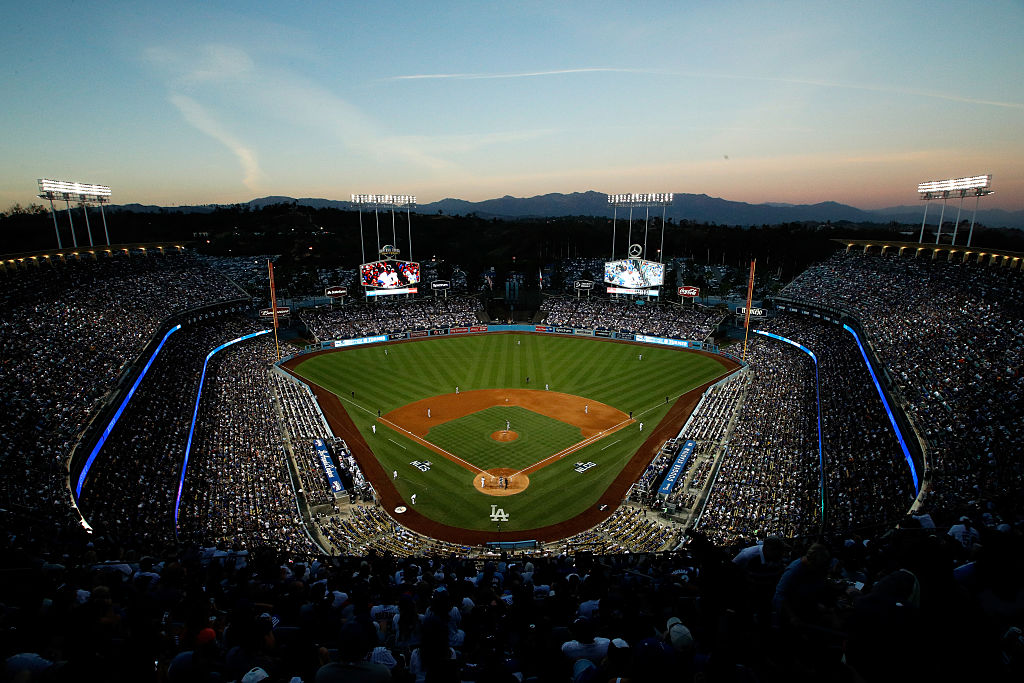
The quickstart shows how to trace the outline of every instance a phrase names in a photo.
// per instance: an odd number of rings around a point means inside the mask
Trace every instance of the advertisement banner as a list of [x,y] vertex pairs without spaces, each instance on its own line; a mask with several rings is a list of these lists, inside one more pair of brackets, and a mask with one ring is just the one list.
[[586,336],[593,336],[594,333],[593,330],[585,328],[575,328],[575,335]]
[[615,338],[623,340],[635,340],[636,336],[632,333],[624,332],[619,332],[615,334]]
[[682,473],[696,446],[696,442],[692,440],[687,440],[677,456],[658,490],[658,494],[665,495],[670,494],[676,483],[679,477]]
[[573,327],[555,327],[553,332],[560,334],[573,334]]
[[574,288],[581,290],[588,290],[593,289],[594,285],[594,281],[590,280],[574,280]]
[[339,496],[344,490],[343,486],[325,443],[322,439],[315,439],[314,444],[318,459],[320,462],[328,482],[330,490],[335,496]]
[[[754,307],[750,307],[750,317],[765,317],[767,313],[766,309]],[[747,310],[745,306],[738,306],[736,310],[737,315],[745,315]]]
[[608,338],[612,338],[612,332],[608,330],[594,330],[593,334],[595,337]]
[[693,298],[698,297],[700,293],[700,289],[695,286],[681,286],[677,289],[679,297]]
[[675,339],[650,336],[646,335],[636,335],[635,340],[640,342],[687,348],[695,348],[698,343]]
[[375,335],[377,336],[340,340],[332,342],[335,348],[349,347],[371,343],[383,342],[388,340],[387,335]]
[[658,296],[659,293],[659,289],[643,289],[614,287],[608,287],[607,292],[611,294],[624,294],[650,296]]
[[431,329],[428,333],[432,336],[448,335],[448,329]]
[[390,289],[366,290],[365,294],[367,297],[384,296],[403,294],[414,294],[418,292],[417,287],[405,287],[407,288]]
[[449,333],[454,335],[455,334],[465,334],[469,332],[469,327],[449,327]]
[[427,330],[414,330],[409,333],[411,338],[420,338],[429,336]]
[[[290,307],[277,307],[277,313],[278,317],[286,317],[290,315]],[[268,308],[266,309],[261,309],[259,313],[260,317],[265,318],[273,318],[273,309]]]
[[488,326],[484,325],[473,325],[475,326],[470,326],[469,330],[471,333],[486,332],[488,331]]
[[450,289],[451,285],[450,281],[444,280],[437,280],[432,282],[430,286],[432,290],[443,290]]
[[538,332],[553,332],[554,328],[553,327],[545,326],[537,325],[539,326],[535,326],[535,331]]
[[392,333],[388,335],[388,340],[399,340],[408,338],[408,333]]
[[348,288],[344,286],[333,286],[325,288],[325,296],[330,297],[342,297],[347,296],[348,292]]

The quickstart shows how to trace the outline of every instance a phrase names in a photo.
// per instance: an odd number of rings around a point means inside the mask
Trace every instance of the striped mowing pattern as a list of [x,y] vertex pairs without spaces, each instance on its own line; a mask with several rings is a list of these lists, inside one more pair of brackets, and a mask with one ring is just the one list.
[[[393,484],[407,500],[417,492],[416,511],[449,525],[475,529],[495,529],[489,517],[490,504],[498,503],[511,517],[501,530],[531,529],[573,517],[593,505],[668,410],[667,397],[673,402],[678,396],[724,373],[722,365],[714,358],[675,349],[616,343],[603,340],[527,334],[483,334],[460,337],[444,337],[384,346],[360,347],[308,358],[296,368],[297,373],[336,393],[387,472],[400,472]],[[479,389],[516,388],[543,390],[546,382],[551,390],[577,395],[613,406],[646,423],[643,433],[633,424],[529,475],[530,487],[517,495],[498,498],[474,490],[471,472],[377,420],[378,409],[384,414],[408,403],[437,395]],[[557,451],[562,441],[554,434],[566,429],[575,431],[575,441],[582,439],[577,429],[523,409],[499,406],[431,430],[428,440],[484,469],[503,467],[520,469]],[[501,412],[514,410],[527,415],[510,419],[521,440],[505,443],[492,442],[489,434],[505,427]],[[593,461],[598,465],[581,475],[572,469],[575,461]],[[549,451],[522,447],[549,438]],[[424,473],[409,464],[414,461],[431,461],[431,469]]]

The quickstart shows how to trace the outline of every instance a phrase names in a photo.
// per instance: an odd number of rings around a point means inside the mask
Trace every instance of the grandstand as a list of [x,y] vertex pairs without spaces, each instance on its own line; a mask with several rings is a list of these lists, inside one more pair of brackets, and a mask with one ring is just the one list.
[[[6,588],[0,596],[8,680],[241,680],[258,667],[275,680],[328,680],[321,668],[331,660],[376,662],[395,680],[577,680],[572,651],[594,646],[597,669],[588,680],[780,679],[891,680],[897,676],[1013,680],[1021,665],[1021,519],[1024,290],[1019,272],[997,264],[915,258],[915,253],[838,253],[790,282],[749,343],[744,370],[710,387],[675,438],[667,440],[622,505],[600,525],[562,540],[513,551],[441,541],[410,531],[380,506],[359,462],[331,429],[309,389],[277,368],[273,342],[253,314],[253,304],[236,278],[256,290],[261,276],[241,262],[151,251],[149,256],[116,254],[5,271],[5,313],[0,331],[5,406],[0,417],[0,518],[4,520]],[[727,315],[718,309],[558,296],[545,298],[538,320],[552,328],[597,329],[708,343]],[[317,343],[488,323],[480,297],[393,300],[302,312],[301,319]],[[670,494],[655,493],[687,439],[696,445]],[[345,493],[331,489],[317,447],[327,444]],[[34,667],[36,678],[15,678],[16,671]],[[578,273],[592,264],[573,261],[566,269]],[[941,653],[973,652],[962,662]]]

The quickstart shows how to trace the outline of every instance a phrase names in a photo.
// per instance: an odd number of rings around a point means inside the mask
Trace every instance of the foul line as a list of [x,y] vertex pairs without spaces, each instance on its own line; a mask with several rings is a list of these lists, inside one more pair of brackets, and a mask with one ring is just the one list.
[[538,470],[574,452],[592,444],[621,429],[635,420],[628,419],[613,426],[607,430],[602,431],[587,438],[523,469],[510,476],[515,476],[519,474],[529,474]]
[[438,453],[469,470],[475,473],[485,473],[485,470],[481,469],[459,457],[405,429],[393,422],[383,417],[377,419],[381,422],[388,425],[394,429],[403,433],[413,440]]
[[[593,444],[607,436],[622,429],[629,424],[638,422],[637,418],[630,418],[612,426],[607,430],[602,431],[527,467],[510,476],[515,476],[519,474],[530,474],[576,451]],[[641,417],[660,408],[662,404],[655,404],[649,408],[637,413],[637,417]],[[602,451],[620,441],[620,439],[603,447]]]
[[405,446],[394,440],[389,437],[388,436],[388,440],[402,448],[404,450],[408,450]]

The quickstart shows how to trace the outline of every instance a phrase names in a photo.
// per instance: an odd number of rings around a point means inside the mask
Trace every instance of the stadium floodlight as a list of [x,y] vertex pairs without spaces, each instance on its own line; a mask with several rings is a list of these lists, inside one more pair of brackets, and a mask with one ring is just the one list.
[[661,206],[663,209],[661,247],[659,251],[659,262],[662,257],[664,249],[665,212],[673,200],[673,193],[624,193],[620,194],[607,194],[608,202],[613,208],[613,238],[611,259],[615,259],[617,207],[622,206],[630,208],[630,227],[627,244],[632,244],[631,236],[632,220],[632,211],[634,207],[646,207],[644,250],[644,254],[646,258],[647,238],[647,224],[649,217],[649,210],[651,206]]
[[38,179],[39,189],[41,196],[54,196],[60,199],[70,198],[79,201],[89,201],[98,203],[110,201],[111,189],[107,186],[46,179]]
[[[992,174],[982,175],[919,183],[918,188],[919,199],[927,202],[933,199],[942,199],[943,203],[935,242],[937,246],[941,237],[946,200],[952,197],[959,197],[960,202],[951,245],[955,245],[964,198],[968,196],[976,196],[976,201],[967,244],[968,248],[971,243],[979,199],[994,192],[991,188],[992,182]],[[923,242],[923,234],[927,218],[928,206],[926,202],[919,239],[919,243]]]
[[400,194],[351,194],[351,202],[359,208],[360,232],[362,256],[362,261],[366,262],[365,250],[362,231],[362,208],[372,206],[374,210],[377,235],[377,247],[378,253],[381,246],[379,230],[379,221],[378,208],[391,208],[393,228],[393,244],[397,242],[395,223],[394,210],[404,208],[407,212],[407,218],[409,249],[409,259],[412,260],[411,243],[411,209],[416,203],[416,196]]
[[371,206],[382,206],[396,208],[405,208],[415,206],[417,197],[412,195],[392,194],[351,194],[351,200],[353,204]]
[[[975,190],[970,194],[986,194],[991,193],[992,174],[976,176],[944,180],[923,182],[918,185],[918,193],[922,195],[921,199],[937,198],[938,193],[966,191]],[[926,195],[934,195],[930,198]]]
[[111,195],[111,189],[107,186],[49,179],[37,179],[39,191],[39,197],[50,201],[51,208],[59,249],[63,249],[60,237],[53,200],[62,200],[66,202],[72,232],[73,244],[77,248],[77,238],[74,231],[73,220],[71,216],[70,205],[72,201],[83,206],[90,246],[94,246],[89,223],[87,204],[99,204],[107,245],[111,244],[102,204],[109,203]]
[[608,203],[613,206],[640,206],[663,205],[671,204],[673,200],[673,193],[627,193],[623,194],[608,194]]

